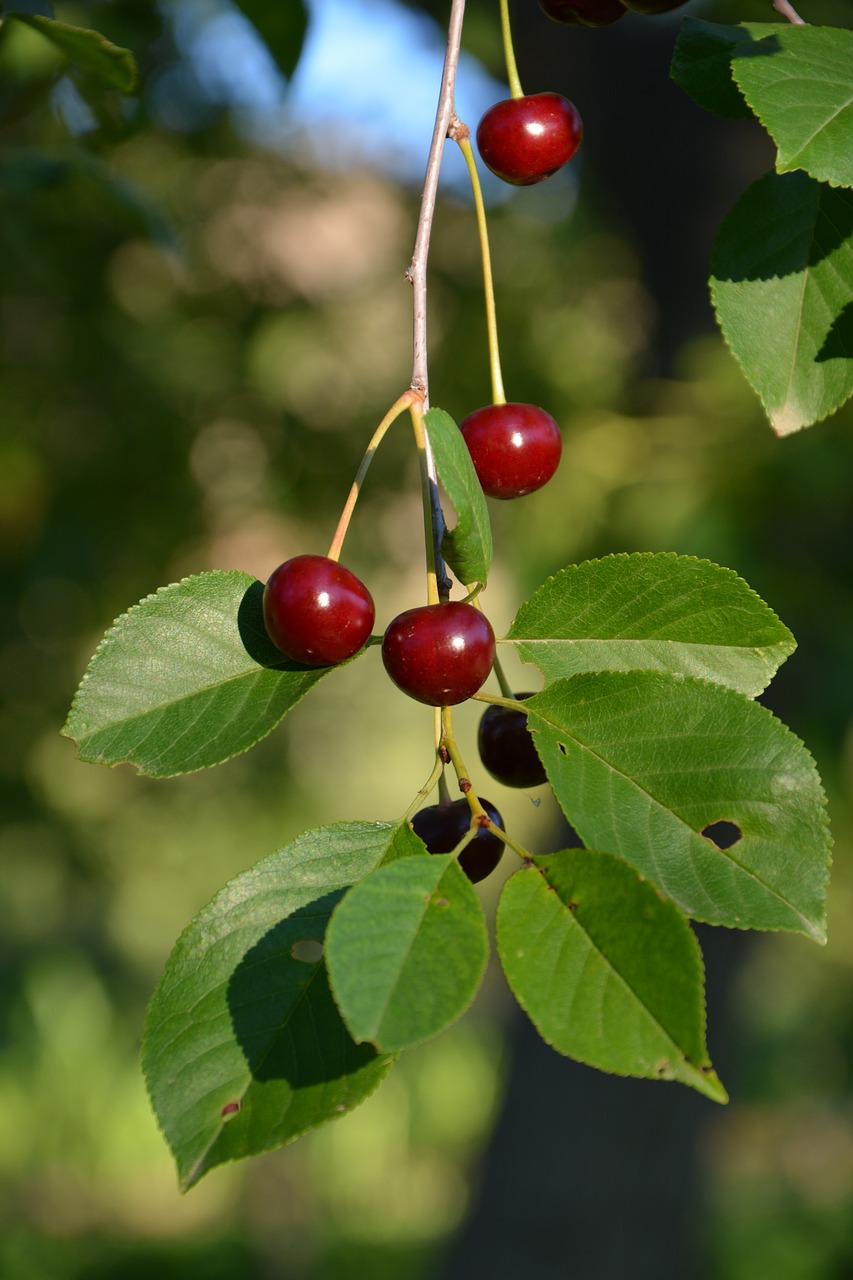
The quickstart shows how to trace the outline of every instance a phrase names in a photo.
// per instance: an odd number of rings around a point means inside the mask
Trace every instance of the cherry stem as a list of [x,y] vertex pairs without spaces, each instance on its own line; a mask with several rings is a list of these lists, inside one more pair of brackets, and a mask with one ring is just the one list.
[[460,121],[454,121],[451,127],[451,135],[457,143],[465,160],[471,183],[480,242],[484,284],[484,290],[493,403],[506,404],[500,359],[493,278],[486,217],[481,187],[468,127]]
[[501,27],[508,82],[512,97],[517,99],[525,96],[520,80],[516,63],[512,39],[509,13],[508,0],[500,0],[500,11]]
[[366,449],[339,520],[333,539],[327,554],[327,558],[338,561],[356,503],[366,475],[375,454],[388,429],[404,410],[410,406],[417,398],[417,393],[410,388],[393,404],[375,431]]
[[428,158],[413,255],[406,275],[413,287],[414,314],[413,321],[413,361],[412,388],[423,395],[425,407],[429,404],[428,391],[427,311],[427,263],[444,145],[451,122],[455,114],[454,97],[465,5],[465,0],[452,0],[445,56],[434,130]]
[[421,473],[427,578],[427,602],[431,605],[449,599],[451,585],[441,553],[441,542],[445,526],[444,519],[439,500],[434,461],[424,419],[422,399],[418,394],[409,406],[418,451]]
[[496,651],[493,666],[493,670],[502,692],[506,698],[514,698],[514,693],[505,673]]
[[779,14],[787,19],[790,23],[800,25],[807,25],[804,19],[800,16],[789,2],[789,0],[772,0],[772,6]]
[[420,788],[403,817],[403,821],[408,821],[421,804],[429,795],[442,777],[444,772],[444,765],[437,754],[436,759],[431,773],[425,784]]
[[[496,835],[524,860],[531,861],[531,853],[511,838],[492,821],[477,795],[453,734],[452,719],[452,708],[444,706],[441,710],[443,731],[441,745],[449,756],[462,791],[470,807],[472,818],[469,836],[485,829]],[[465,845],[462,841],[457,850]],[[483,817],[487,820],[485,825],[482,821]]]

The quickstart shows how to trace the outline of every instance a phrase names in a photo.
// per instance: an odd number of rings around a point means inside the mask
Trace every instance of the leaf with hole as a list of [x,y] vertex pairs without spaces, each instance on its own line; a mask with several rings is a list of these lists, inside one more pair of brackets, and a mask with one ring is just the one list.
[[853,182],[853,31],[832,27],[784,24],[759,42],[738,45],[732,63],[732,73],[749,106],[774,139],[778,149],[776,168],[779,173],[802,169],[819,181],[851,188]]
[[713,301],[725,339],[762,402],[777,435],[785,436],[830,415],[853,394],[853,191],[821,184],[802,172],[766,175],[746,191],[724,220],[713,255],[711,287]]
[[213,766],[251,747],[277,725],[283,716],[332,668],[305,667],[283,657],[266,635],[262,611],[263,584],[246,573],[215,571],[184,579],[151,595],[118,619],[99,646],[79,688],[62,733],[76,741],[80,759],[103,764],[133,763],[142,774],[159,778]]
[[573,849],[539,858],[510,877],[502,890],[497,913],[497,948],[510,988],[545,1040],[560,1052],[600,1069],[622,1075],[681,1081],[716,1101],[726,1102],[726,1093],[712,1069],[705,1044],[704,972],[699,946],[683,915],[625,862],[605,853]]
[[327,959],[332,990],[345,1021],[356,1041],[369,1041],[382,1051],[398,1051],[432,1037],[461,1015],[470,1004],[482,979],[489,951],[485,920],[475,891],[451,854],[409,859],[379,868],[352,889],[334,912],[327,939]]
[[351,1040],[331,996],[321,953],[330,914],[347,888],[379,865],[423,851],[407,823],[346,823],[305,833],[226,885],[190,924],[175,947],[148,1009],[142,1061],[155,1113],[176,1160],[181,1186],[186,1190],[214,1166],[282,1145],[309,1129],[349,1111],[374,1090],[393,1060]]
[[460,581],[465,584],[486,583],[490,568],[493,548],[490,522],[484,494],[463,438],[456,423],[444,410],[432,408],[425,415],[425,423],[435,459],[438,476],[457,513],[457,526],[446,532],[442,544],[442,552],[449,566]]
[[[800,740],[758,703],[717,684],[668,673],[641,671],[585,673],[556,683],[524,702],[534,740],[560,805],[587,847],[606,851],[626,859],[692,918],[730,927],[791,930],[825,941],[824,902],[830,847],[825,798],[813,760]],[[702,831],[721,821],[737,825],[742,837],[725,849]]]
[[770,609],[735,572],[704,560],[672,554],[614,555],[566,568],[547,580],[519,610],[507,635],[524,661],[538,665],[548,682],[588,670],[660,669],[707,678],[753,696],[762,691],[779,666],[796,647],[793,636]]

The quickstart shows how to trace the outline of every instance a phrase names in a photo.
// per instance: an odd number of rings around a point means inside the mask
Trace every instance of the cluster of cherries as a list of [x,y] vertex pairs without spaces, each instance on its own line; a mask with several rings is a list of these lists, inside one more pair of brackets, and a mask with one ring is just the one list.
[[[305,553],[282,563],[269,578],[263,600],[265,625],[273,643],[290,659],[309,666],[336,665],[352,657],[370,640],[376,613],[370,592],[355,574],[330,557]],[[409,609],[392,620],[382,638],[382,661],[393,682],[410,697],[432,707],[462,704],[481,689],[495,662],[495,636],[487,617],[471,603],[450,601]],[[552,477],[561,459],[562,439],[558,425],[547,411],[529,404],[506,402],[476,409],[459,424],[484,494],[497,499],[514,499],[538,490]],[[497,103],[484,114],[476,134],[482,159],[500,178],[520,186],[543,181],[573,157],[582,139],[582,122],[574,105],[559,94],[545,93],[514,97]],[[527,788],[547,781],[523,712],[494,704],[483,713],[477,743],[484,768],[504,785]],[[471,827],[471,809],[465,797],[426,807],[414,815],[411,825],[432,854],[454,851]],[[474,883],[495,869],[503,852],[504,842],[484,824],[459,854],[459,864]],[[577,13],[612,7],[613,0],[571,0]],[[502,817],[490,802],[480,798],[490,824],[503,829]],[[563,6],[555,0],[539,0],[553,17]],[[662,6],[662,0],[643,0]]]

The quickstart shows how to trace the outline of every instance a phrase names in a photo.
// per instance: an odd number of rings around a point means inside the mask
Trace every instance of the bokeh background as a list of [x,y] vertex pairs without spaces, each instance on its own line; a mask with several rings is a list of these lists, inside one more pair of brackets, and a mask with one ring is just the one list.
[[[532,0],[515,2],[518,62],[527,89],[564,91],[583,113],[587,140],[571,171],[528,191],[488,190],[507,395],[546,406],[564,427],[565,461],[552,484],[524,502],[493,507],[498,563],[486,604],[499,629],[544,576],[570,562],[613,551],[674,549],[736,568],[790,626],[801,644],[763,699],[812,747],[826,784],[837,842],[828,944],[703,930],[709,970],[709,1045],[733,1099],[721,1110],[673,1085],[611,1080],[559,1058],[532,1036],[495,970],[470,1014],[440,1038],[403,1058],[374,1097],[353,1114],[279,1152],[216,1171],[184,1198],[148,1106],[137,1060],[145,1004],[180,929],[226,880],[312,824],[398,815],[430,771],[431,713],[390,690],[374,653],[324,683],[257,749],[211,772],[162,783],[78,763],[59,729],[88,658],[111,619],[160,585],[208,568],[241,568],[262,577],[298,551],[324,551],[369,433],[410,379],[410,292],[405,280],[437,90],[446,2],[312,0],[306,46],[289,82],[229,0],[109,0],[56,6],[57,17],[98,29],[138,55],[143,90],[126,100],[61,72],[40,36],[20,30],[0,36],[0,1271],[17,1280],[454,1280],[458,1277],[613,1280],[839,1280],[853,1276],[853,958],[850,783],[853,772],[853,411],[780,444],[715,331],[705,283],[713,235],[726,208],[773,160],[759,126],[713,120],[667,79],[671,46],[684,12],[724,21],[771,18],[769,0],[695,0],[679,13],[592,32],[555,28]],[[430,288],[432,400],[459,417],[489,399],[478,243],[457,157],[450,155],[434,234]],[[376,458],[347,545],[347,561],[374,590],[380,624],[423,598],[421,524],[414,451],[403,421]],[[503,91],[496,3],[471,0],[458,107],[471,124]],[[486,793],[537,850],[561,846],[554,802],[492,787]],[[850,25],[849,0],[802,0],[808,19]],[[458,714],[471,757],[477,712]]]

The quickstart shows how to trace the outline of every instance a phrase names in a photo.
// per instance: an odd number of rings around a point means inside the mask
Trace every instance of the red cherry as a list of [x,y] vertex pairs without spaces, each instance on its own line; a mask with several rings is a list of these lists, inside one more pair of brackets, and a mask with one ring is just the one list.
[[[423,840],[430,854],[451,853],[470,829],[471,810],[467,800],[463,798],[457,801],[426,807],[415,814],[411,821],[414,832]],[[458,858],[459,865],[473,884],[487,877],[499,863],[504,851],[504,842],[487,828],[481,828],[464,847]],[[504,830],[503,818],[490,802],[481,797],[481,804],[494,824]]]
[[273,571],[264,590],[263,611],[266,628],[271,640],[282,652],[295,661],[314,666],[332,665],[345,661],[361,649],[371,634],[375,613],[372,597],[362,582],[350,571],[335,561],[323,556],[307,554],[290,559]]
[[553,475],[559,463],[562,450],[562,437],[557,423],[545,410],[528,404],[508,403],[486,406],[472,412],[459,424],[483,490],[488,496],[501,499],[517,498],[541,488]]
[[543,93],[499,101],[486,111],[477,129],[477,143],[484,163],[501,179],[517,185],[532,185],[549,177],[572,158],[580,146],[583,130],[581,119],[574,105],[564,97],[555,93]]
[[432,706],[455,705],[466,700],[479,690],[491,671],[495,654],[495,639],[491,625],[478,609],[464,602],[449,602],[407,610],[389,624],[382,641],[382,658],[389,676],[400,689],[414,699]]
[[548,17],[559,23],[589,27],[602,27],[614,23],[625,15],[626,9],[621,0],[539,0],[540,6]]
[[[547,781],[545,769],[536,751],[524,712],[497,705],[488,706],[481,720],[478,731],[478,747],[481,761],[491,775],[506,786],[524,788],[541,785]],[[530,697],[530,692],[514,695],[520,700]]]

